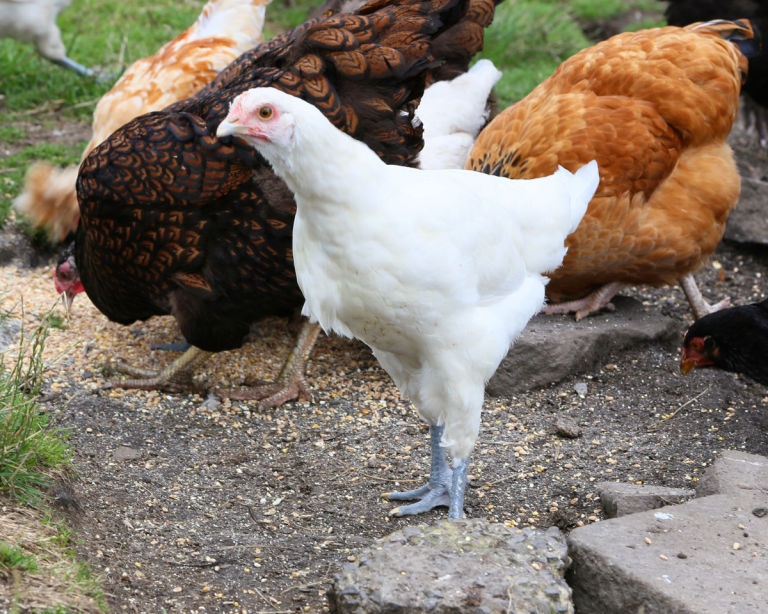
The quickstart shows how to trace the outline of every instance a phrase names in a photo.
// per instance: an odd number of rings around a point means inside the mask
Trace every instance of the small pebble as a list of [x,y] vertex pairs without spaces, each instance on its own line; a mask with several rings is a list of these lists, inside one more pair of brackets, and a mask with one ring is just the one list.
[[578,438],[582,435],[582,431],[575,419],[565,416],[559,416],[554,424],[556,434],[562,437],[572,439]]

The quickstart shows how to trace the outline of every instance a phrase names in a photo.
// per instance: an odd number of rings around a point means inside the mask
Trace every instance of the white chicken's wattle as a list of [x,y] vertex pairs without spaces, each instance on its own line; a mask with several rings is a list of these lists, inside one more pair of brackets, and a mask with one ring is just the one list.
[[[519,333],[544,302],[545,272],[558,267],[565,253],[564,239],[578,224],[598,184],[597,164],[592,162],[573,174],[563,169],[542,179],[516,181],[464,170],[427,171],[385,164],[365,145],[338,130],[311,104],[271,88],[255,88],[234,99],[229,115],[219,126],[217,136],[236,134],[260,151],[295,194],[297,205],[293,241],[297,277],[306,301],[304,311],[325,329],[365,341],[403,394],[412,400],[431,430],[433,453],[430,484],[413,492],[389,494],[391,499],[417,498],[421,501],[395,510],[399,515],[418,513],[439,505],[450,505],[450,517],[462,517],[469,456],[478,435],[485,385]],[[453,456],[453,472],[446,463],[444,448]]]

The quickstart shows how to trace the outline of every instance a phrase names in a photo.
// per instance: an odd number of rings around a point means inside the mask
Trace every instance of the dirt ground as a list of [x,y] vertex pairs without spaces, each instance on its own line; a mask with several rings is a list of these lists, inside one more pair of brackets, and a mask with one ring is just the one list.
[[[322,336],[307,369],[314,399],[260,413],[253,402],[217,402],[193,395],[99,389],[117,355],[145,365],[163,365],[174,355],[150,349],[149,344],[179,339],[172,318],[158,318],[126,328],[110,323],[80,296],[65,328],[52,328],[46,358],[52,364],[42,405],[57,425],[68,429],[78,476],[55,493],[76,532],[79,552],[100,575],[112,610],[136,612],[320,612],[326,609],[325,593],[335,570],[372,541],[412,522],[432,522],[446,515],[442,509],[416,519],[388,517],[392,505],[380,495],[389,490],[410,488],[423,482],[428,468],[428,432],[363,345]],[[678,347],[643,347],[606,357],[602,367],[540,390],[509,397],[487,399],[481,434],[474,453],[465,514],[522,526],[569,528],[604,518],[595,485],[604,479],[690,488],[722,449],[768,454],[768,389],[734,374],[702,369],[684,377],[678,371]],[[238,383],[248,375],[272,378],[292,342],[291,324],[280,319],[261,323],[244,351],[218,354],[200,372],[208,383]],[[764,297],[768,250],[723,244],[699,279],[705,294],[714,300],[728,294],[736,304]],[[55,304],[50,263],[32,268],[9,264],[0,269],[5,295],[2,309],[17,310],[23,296],[28,327]],[[681,335],[691,319],[679,289],[639,289],[626,292],[644,300],[645,308],[677,319]],[[572,440],[558,434],[554,424],[563,415],[577,422],[582,434]]]
[[[307,368],[314,398],[260,413],[253,402],[220,402],[195,395],[101,389],[117,356],[145,365],[161,366],[176,355],[150,349],[150,344],[179,340],[172,318],[158,318],[125,328],[108,322],[84,297],[78,297],[66,326],[52,329],[45,358],[52,364],[42,406],[69,435],[77,476],[56,488],[57,502],[75,531],[78,552],[101,578],[112,612],[327,612],[325,593],[336,570],[374,540],[408,524],[445,518],[444,508],[417,518],[391,518],[383,492],[422,484],[428,471],[428,432],[362,344],[322,336]],[[721,450],[734,449],[768,455],[768,388],[731,373],[699,370],[685,377],[678,372],[679,347],[644,346],[606,357],[601,368],[525,394],[486,400],[480,437],[474,451],[465,514],[520,526],[570,528],[604,518],[595,484],[606,480],[691,488]],[[248,376],[273,378],[292,342],[292,325],[282,319],[260,323],[243,351],[218,354],[200,370],[200,378],[212,385],[238,383]],[[728,294],[737,305],[765,297],[768,256],[766,248],[723,244],[698,278],[704,294],[714,301]],[[20,297],[24,298],[25,326],[33,325],[57,301],[50,278],[53,259],[37,254],[0,267],[0,307],[20,313]],[[625,294],[643,299],[646,310],[675,318],[682,334],[692,318],[679,288],[634,288]],[[582,434],[572,439],[558,434],[555,424],[561,416],[576,421]],[[757,177],[765,175],[767,167],[753,169]],[[50,138],[40,131],[31,138]]]

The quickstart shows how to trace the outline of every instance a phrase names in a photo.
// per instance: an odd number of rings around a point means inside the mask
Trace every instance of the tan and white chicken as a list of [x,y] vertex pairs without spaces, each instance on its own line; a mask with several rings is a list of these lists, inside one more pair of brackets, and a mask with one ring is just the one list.
[[[271,0],[209,0],[194,24],[151,56],[135,61],[124,73],[111,89],[99,101],[93,113],[92,136],[83,153],[82,159],[119,127],[141,114],[160,109],[191,95],[212,81],[217,74],[241,54],[261,42],[266,9]],[[23,191],[14,201],[14,206],[32,221],[35,226],[46,228],[52,240],[61,241],[77,227],[79,212],[75,189],[78,166],[60,168],[44,162],[36,162],[28,170]]]
[[[430,428],[432,459],[429,483],[418,490],[388,495],[391,500],[420,500],[392,511],[398,515],[414,514],[447,504],[451,518],[461,518],[470,454],[478,434],[485,386],[512,343],[544,301],[545,273],[558,267],[565,254],[564,239],[578,224],[598,184],[598,168],[593,161],[573,174],[563,169],[541,179],[515,181],[460,169],[429,171],[385,164],[368,146],[335,128],[314,105],[272,88],[254,88],[237,97],[217,130],[218,137],[237,135],[263,155],[294,193],[297,207],[293,235],[293,252],[297,278],[305,300],[303,312],[327,330],[365,341],[404,396],[411,399]],[[453,472],[446,461],[444,448],[453,456]]]

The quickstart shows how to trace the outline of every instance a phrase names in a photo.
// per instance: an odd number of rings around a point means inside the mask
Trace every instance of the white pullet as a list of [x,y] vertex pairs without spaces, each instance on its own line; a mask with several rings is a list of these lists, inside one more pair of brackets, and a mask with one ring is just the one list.
[[[430,427],[434,447],[429,485],[406,493],[390,493],[390,499],[419,498],[419,502],[392,511],[398,514],[420,513],[437,505],[450,505],[449,517],[461,517],[469,456],[478,435],[485,385],[517,336],[544,304],[545,273],[559,267],[566,252],[564,240],[578,225],[599,183],[597,164],[592,161],[573,174],[562,168],[549,177],[516,181],[465,170],[424,170],[387,165],[365,145],[335,128],[318,109],[306,102],[272,88],[255,88],[237,96],[216,135],[237,135],[258,150],[295,194],[297,209],[293,232],[293,253],[298,282],[305,298],[304,313],[321,324],[324,330],[363,340]],[[445,462],[444,449],[453,457],[453,472]]]

